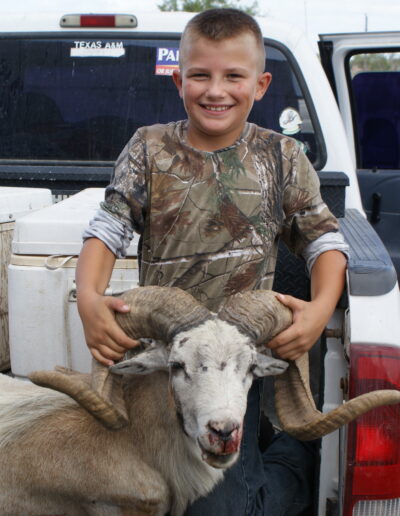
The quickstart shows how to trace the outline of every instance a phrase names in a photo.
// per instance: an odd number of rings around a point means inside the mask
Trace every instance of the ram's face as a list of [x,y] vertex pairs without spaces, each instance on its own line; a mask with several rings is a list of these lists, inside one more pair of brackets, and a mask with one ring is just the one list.
[[206,462],[215,468],[226,468],[232,465],[239,455],[248,392],[254,377],[280,374],[287,368],[287,363],[257,352],[249,338],[239,332],[235,326],[216,318],[212,318],[192,329],[177,334],[169,346],[161,342],[143,339],[143,349],[134,348],[130,353],[134,356],[110,368],[116,374],[146,374],[159,370],[169,370],[171,390],[175,401],[176,410],[182,422],[185,433],[195,441],[199,453]]
[[192,330],[179,334],[174,340],[169,359],[171,385],[177,410],[182,416],[185,432],[197,442],[203,459],[213,467],[224,468],[231,466],[238,457],[243,430],[243,421],[246,409],[248,392],[254,377],[282,373],[288,364],[256,352],[249,339],[243,335],[233,326],[215,318]]

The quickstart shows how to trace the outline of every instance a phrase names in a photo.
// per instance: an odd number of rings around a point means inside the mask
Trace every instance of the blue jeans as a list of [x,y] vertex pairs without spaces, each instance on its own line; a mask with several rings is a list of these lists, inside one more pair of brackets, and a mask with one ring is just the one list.
[[241,447],[240,457],[232,468],[228,469],[222,482],[218,484],[208,496],[199,499],[187,509],[185,516],[293,516],[300,515],[312,502],[313,479],[315,459],[315,445],[311,443],[303,443],[282,432],[274,436],[270,444],[264,453],[260,452],[258,445],[258,429],[260,409],[260,399],[261,381],[255,381],[249,393],[247,410],[244,425],[244,434]]

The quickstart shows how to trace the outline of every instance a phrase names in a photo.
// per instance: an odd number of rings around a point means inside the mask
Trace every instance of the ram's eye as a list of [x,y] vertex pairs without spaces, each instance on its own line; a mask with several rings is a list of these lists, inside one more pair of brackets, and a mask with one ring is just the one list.
[[172,371],[176,371],[184,369],[184,364],[180,362],[174,361],[170,362],[169,361],[169,366]]

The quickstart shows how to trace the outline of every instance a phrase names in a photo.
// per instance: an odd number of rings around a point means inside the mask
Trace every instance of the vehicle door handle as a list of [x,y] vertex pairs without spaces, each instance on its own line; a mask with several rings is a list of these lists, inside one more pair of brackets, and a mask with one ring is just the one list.
[[381,218],[380,214],[381,212],[381,205],[382,197],[381,193],[375,192],[374,192],[372,196],[372,200],[371,221],[372,224],[379,222]]

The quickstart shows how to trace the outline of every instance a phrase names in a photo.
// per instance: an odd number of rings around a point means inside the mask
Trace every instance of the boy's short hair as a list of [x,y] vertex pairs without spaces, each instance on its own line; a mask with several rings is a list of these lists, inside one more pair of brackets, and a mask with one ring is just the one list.
[[181,49],[183,43],[187,37],[193,35],[203,37],[212,41],[221,41],[227,39],[236,37],[245,33],[252,33],[263,58],[263,64],[265,61],[265,50],[263,38],[261,30],[258,24],[254,18],[243,11],[232,8],[216,8],[203,11],[192,18],[187,24],[182,34],[181,41]]

